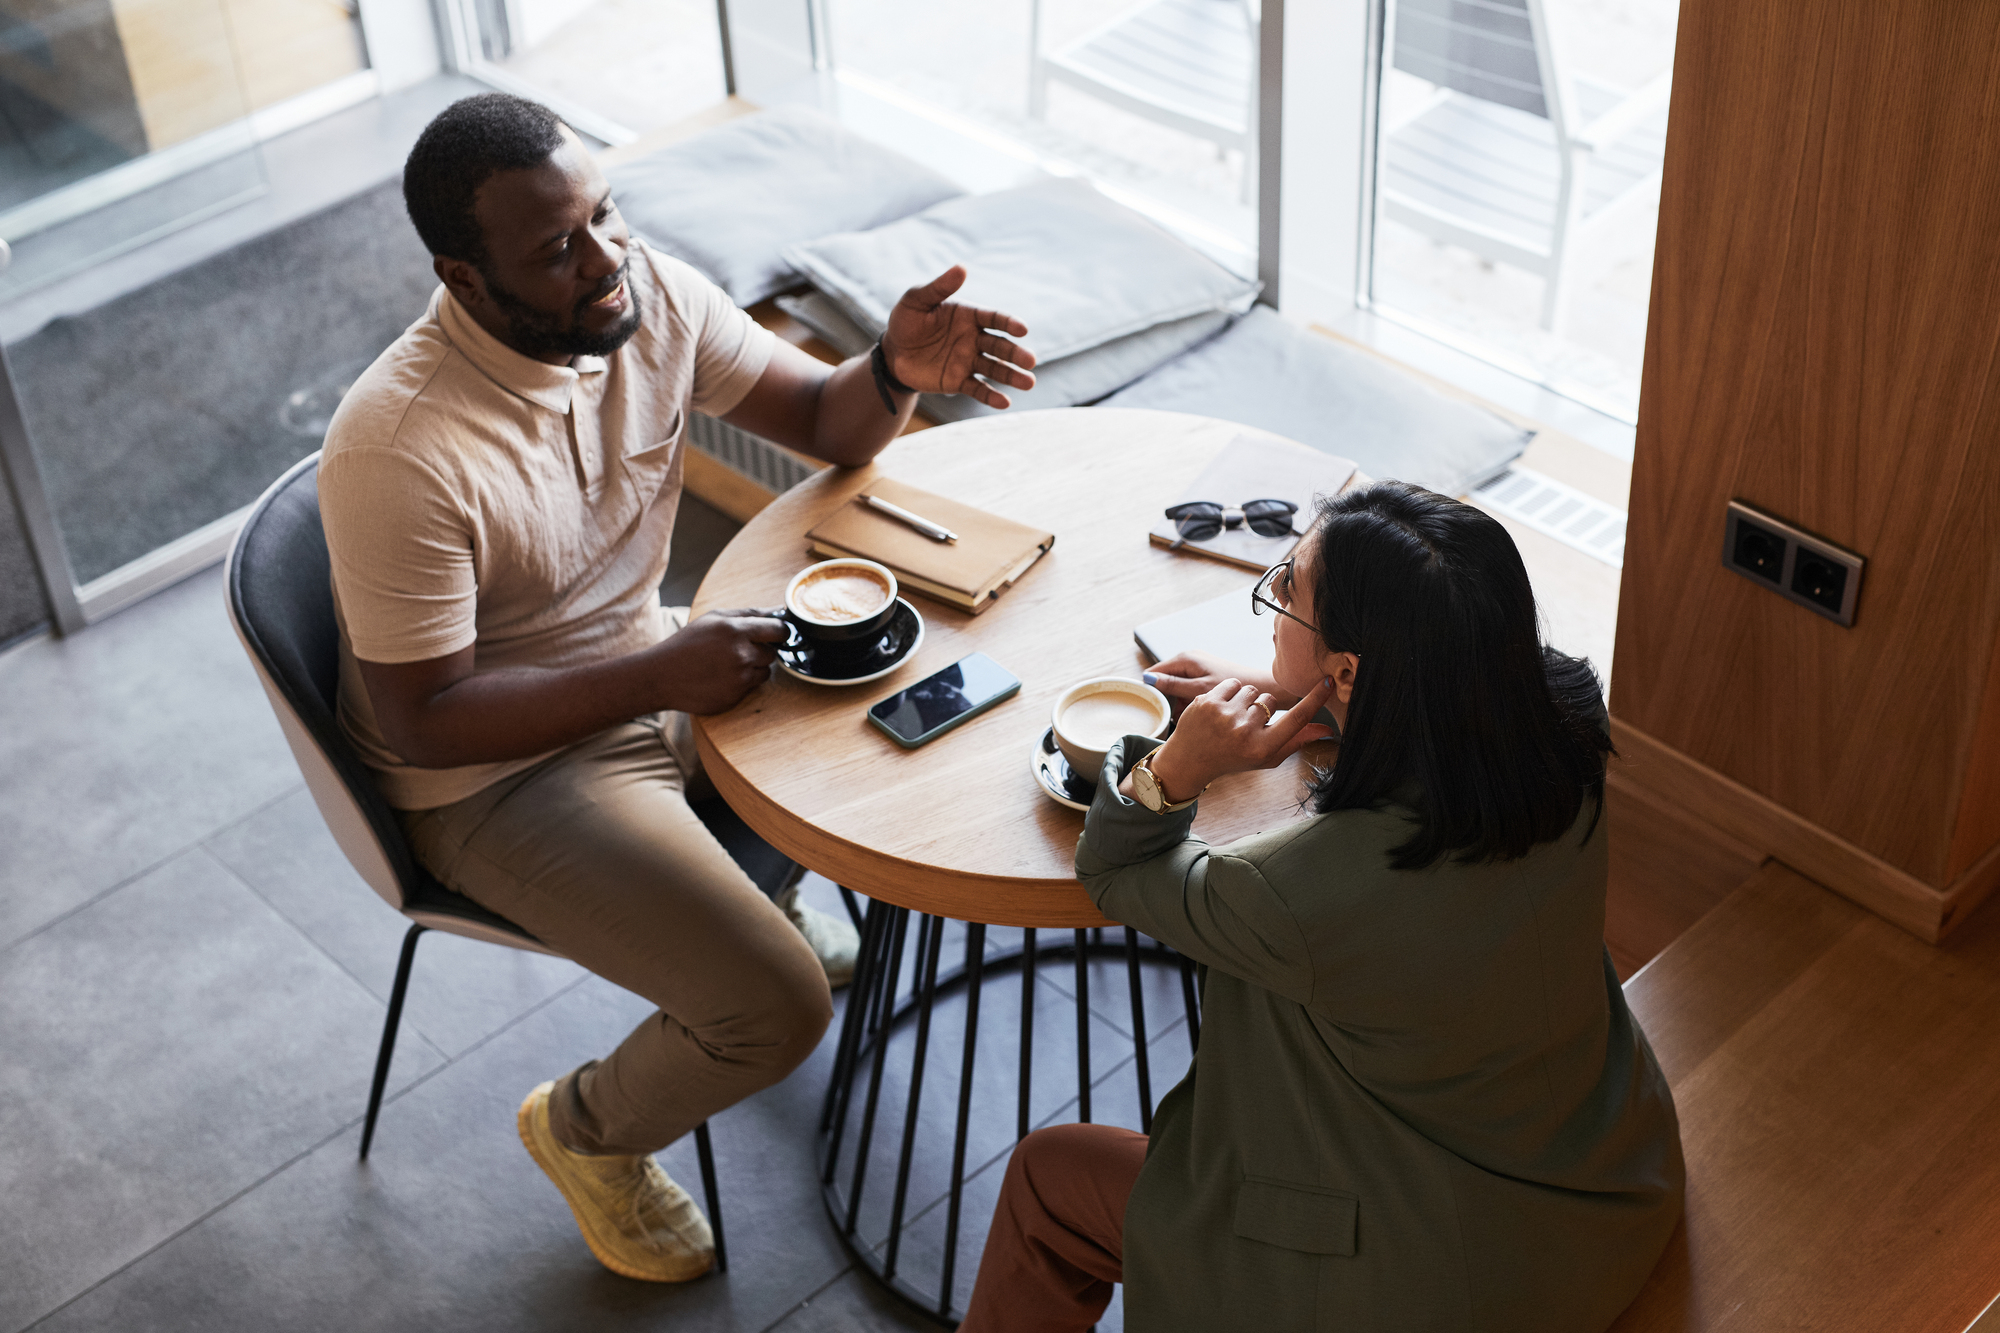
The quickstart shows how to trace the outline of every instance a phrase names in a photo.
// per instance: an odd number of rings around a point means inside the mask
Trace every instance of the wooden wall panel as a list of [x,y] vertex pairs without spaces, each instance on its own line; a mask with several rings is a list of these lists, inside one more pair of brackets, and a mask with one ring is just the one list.
[[[1951,854],[2000,625],[2000,245],[2000,6],[1930,0],[1683,0],[1611,704],[1622,721],[1937,889],[1984,848]],[[1869,557],[1855,628],[1844,629],[1753,585],[1720,565],[1725,505],[1740,496]]]

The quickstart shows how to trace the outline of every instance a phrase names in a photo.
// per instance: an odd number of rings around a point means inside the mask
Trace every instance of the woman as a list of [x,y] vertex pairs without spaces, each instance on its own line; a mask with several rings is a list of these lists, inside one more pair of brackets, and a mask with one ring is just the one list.
[[[1116,1128],[1073,1124],[1029,1135],[1011,1161],[963,1333],[1088,1328],[1123,1279],[1130,1330],[1585,1332],[1606,1327],[1641,1286],[1681,1215],[1684,1171],[1672,1099],[1602,945],[1608,833],[1601,818],[1607,719],[1590,665],[1542,646],[1527,572],[1504,528],[1476,508],[1393,482],[1325,502],[1312,532],[1256,592],[1276,617],[1269,679],[1183,657],[1157,667],[1157,684],[1191,701],[1164,746],[1130,736],[1110,751],[1076,859],[1078,875],[1103,913],[1172,945],[1205,966],[1203,1021],[1195,1066],[1158,1108],[1150,1139]],[[1324,706],[1339,723],[1341,746],[1331,769],[1316,772],[1306,818],[1218,849],[1190,835],[1195,798],[1218,776],[1274,765],[1329,730],[1309,721]]]

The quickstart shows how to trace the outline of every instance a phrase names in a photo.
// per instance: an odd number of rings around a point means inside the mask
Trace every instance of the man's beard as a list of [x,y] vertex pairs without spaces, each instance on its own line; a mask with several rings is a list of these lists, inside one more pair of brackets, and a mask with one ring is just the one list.
[[[641,323],[640,303],[629,285],[629,259],[605,287],[578,301],[566,326],[553,316],[528,304],[498,281],[492,273],[481,270],[489,296],[509,320],[508,345],[525,355],[538,358],[553,355],[572,357],[583,355],[607,356],[618,350],[637,332]],[[626,283],[630,307],[625,318],[603,333],[591,333],[579,324],[590,302],[601,298],[620,283]]]

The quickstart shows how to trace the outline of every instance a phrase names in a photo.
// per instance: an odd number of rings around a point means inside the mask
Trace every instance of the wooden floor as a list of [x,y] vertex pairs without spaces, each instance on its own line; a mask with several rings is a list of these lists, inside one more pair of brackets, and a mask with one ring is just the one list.
[[1929,944],[1772,861],[1668,947],[1626,990],[1674,1091],[1689,1170],[1687,1218],[1644,1292],[1614,1327],[1614,1333],[1856,1329],[1868,1333],[1963,1333],[2000,1288],[2000,911],[1977,912],[1940,947]]
[[1645,965],[1756,873],[1762,856],[1705,825],[1696,824],[1649,800],[1637,786],[1624,779],[1619,761],[1614,758],[1607,781],[1607,809],[1612,837],[1605,938],[1621,979],[1629,980]]

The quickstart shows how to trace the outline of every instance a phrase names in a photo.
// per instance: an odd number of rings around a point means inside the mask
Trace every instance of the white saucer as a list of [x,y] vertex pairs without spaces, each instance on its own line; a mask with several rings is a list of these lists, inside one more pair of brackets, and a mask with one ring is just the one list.
[[812,684],[836,687],[851,686],[878,680],[896,671],[920,650],[925,636],[925,625],[920,613],[907,600],[898,597],[898,610],[885,627],[875,651],[862,655],[855,663],[814,674],[816,664],[810,651],[790,644],[778,649],[779,666],[789,675]]

